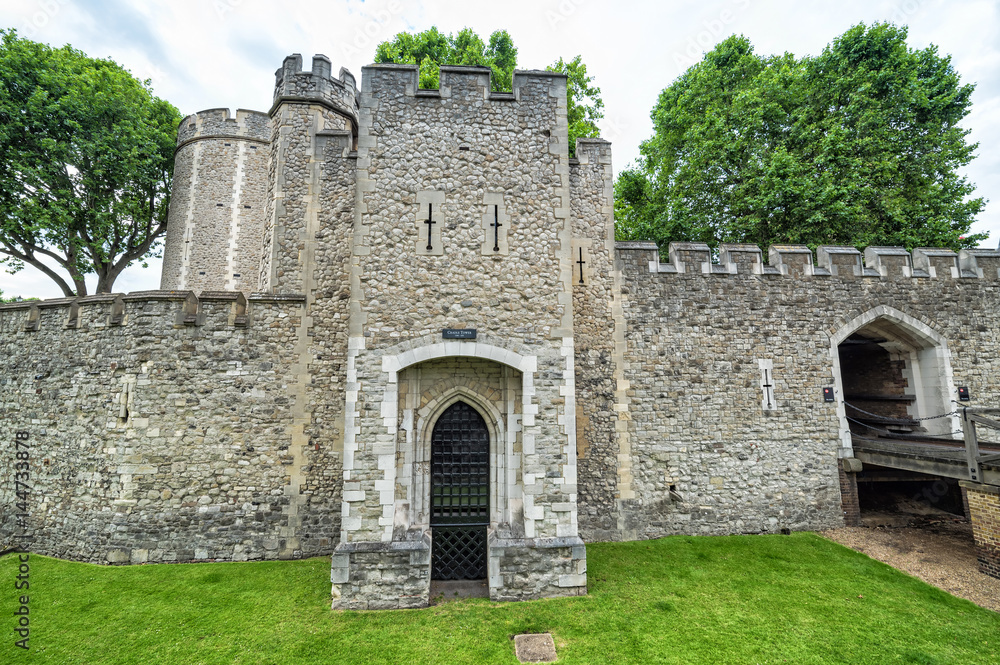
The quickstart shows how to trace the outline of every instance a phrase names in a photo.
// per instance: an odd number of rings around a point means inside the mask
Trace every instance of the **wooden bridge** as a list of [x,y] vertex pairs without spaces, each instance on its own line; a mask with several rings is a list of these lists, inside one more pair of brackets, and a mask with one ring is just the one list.
[[[847,418],[863,427],[864,434],[851,432],[855,458],[865,465],[879,466],[959,480],[964,492],[964,502],[971,519],[980,572],[1000,579],[1000,442],[1000,408],[960,407],[957,412],[962,424],[962,439],[897,431],[908,427],[919,428],[920,421],[913,419],[894,419],[868,412],[862,412],[876,420],[866,423],[859,419]],[[847,486],[854,484],[853,508],[860,513],[855,480],[845,482]],[[988,428],[991,441],[980,438],[980,428]],[[885,425],[900,425],[895,432],[870,422],[880,422]],[[845,492],[845,517],[848,513],[848,496]],[[888,422],[893,420],[906,420],[906,422]]]
[[872,428],[864,435],[852,433],[852,440],[855,457],[863,463],[996,486],[1000,486],[1000,443],[980,439],[978,426],[989,428],[993,441],[1000,441],[1000,409],[963,407],[958,410],[962,423],[963,440],[891,432]]

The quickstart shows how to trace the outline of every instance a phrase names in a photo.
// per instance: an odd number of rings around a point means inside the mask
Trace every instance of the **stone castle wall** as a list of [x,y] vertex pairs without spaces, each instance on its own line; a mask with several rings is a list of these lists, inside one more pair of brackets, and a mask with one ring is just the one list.
[[[303,71],[301,56],[293,55],[276,71],[275,104],[271,111],[271,154],[267,211],[259,269],[261,292],[302,294],[305,311],[294,332],[295,380],[286,387],[294,408],[289,429],[290,453],[296,462],[291,478],[289,539],[325,527],[330,520],[340,526],[343,479],[344,395],[348,389],[346,359],[349,324],[350,259],[354,220],[356,158],[353,152],[357,121],[354,78],[343,69],[339,79],[332,79],[329,60],[323,56],[314,57],[310,71]],[[336,505],[336,516],[328,510]]]
[[582,537],[587,541],[616,539],[618,528],[614,507],[618,493],[620,450],[617,432],[616,392],[618,387],[616,372],[621,363],[615,352],[616,306],[614,272],[613,180],[610,143],[599,139],[579,139],[576,148],[577,159],[571,162],[571,195],[574,244],[573,253],[573,307],[575,352],[576,426],[579,472],[579,517]]
[[[905,318],[915,331],[925,326],[946,341],[951,374],[938,380],[969,386],[977,403],[993,404],[1000,400],[1000,386],[994,378],[1000,369],[1000,252],[980,250],[963,251],[960,256],[938,250],[910,254],[894,249],[869,248],[864,265],[854,248],[820,248],[821,263],[813,267],[812,254],[796,248],[772,248],[771,265],[763,265],[757,247],[722,246],[722,262],[713,265],[708,246],[685,243],[671,244],[671,263],[660,265],[655,245],[620,244],[623,277],[622,300],[626,330],[625,376],[631,393],[627,424],[631,437],[635,500],[621,502],[622,538],[647,538],[676,533],[705,534],[773,532],[782,528],[811,529],[840,525],[842,517],[837,457],[851,455],[843,442],[844,412],[839,402],[823,402],[822,387],[836,385],[832,340],[850,324],[880,313]],[[775,409],[763,410],[760,360],[772,361]]]
[[[341,416],[336,401],[321,396],[342,390],[345,363],[334,338],[310,342],[309,383],[319,381],[320,390],[295,392],[303,383],[301,349],[303,297],[257,295],[245,307],[238,293],[151,293],[0,305],[0,326],[4,347],[0,455],[12,460],[15,431],[28,431],[32,442],[34,552],[99,562],[272,558],[330,551],[340,536]],[[841,519],[837,457],[844,455],[837,404],[822,402],[821,387],[834,384],[831,336],[851,320],[882,307],[901,312],[939,332],[947,341],[953,385],[968,385],[977,403],[996,403],[1000,284],[997,252],[975,251],[947,259],[933,276],[913,276],[912,262],[826,274],[822,266],[803,265],[795,275],[756,261],[710,264],[708,249],[677,247],[671,264],[660,264],[653,246],[620,244],[616,253],[621,271],[625,349],[622,375],[631,395],[625,423],[633,446],[631,488],[636,498],[585,502],[621,521],[620,533],[584,511],[579,528],[613,538],[644,538],[676,533],[758,532],[831,526]],[[471,358],[428,363],[431,387],[467,370],[482,377],[484,395],[511,383],[488,378],[499,365]],[[758,359],[772,359],[777,409],[762,412]],[[417,365],[401,375],[399,401],[405,406],[409,387]],[[14,494],[11,473],[0,477],[5,502]],[[342,289],[327,296],[338,303],[350,287],[343,276]],[[395,354],[420,345],[414,340],[386,350]],[[534,405],[516,394],[511,412]],[[297,431],[307,436],[296,452],[292,445]],[[8,539],[14,528],[5,522],[1,531]],[[364,408],[381,414],[378,400]]]
[[[575,160],[568,160],[565,76],[549,72],[516,71],[511,93],[492,93],[488,68],[441,67],[440,90],[420,90],[415,65],[365,67],[361,90],[345,69],[334,79],[328,58],[316,56],[307,72],[296,54],[276,72],[274,105],[268,114],[216,109],[192,115],[181,124],[161,292],[0,305],[0,459],[13,459],[15,432],[29,432],[32,448],[31,551],[97,562],[239,560],[333,554],[334,606],[345,608],[411,607],[426,604],[433,537],[428,518],[429,442],[437,416],[458,398],[480,410],[490,430],[491,514],[487,548],[489,588],[495,600],[574,595],[586,590],[585,540],[609,540],[823,528],[856,519],[856,487],[844,391],[916,395],[893,406],[893,416],[924,416],[949,408],[955,385],[968,386],[978,403],[1000,399],[1000,252],[884,249],[818,248],[774,246],[766,265],[758,247],[725,244],[714,254],[705,244],[674,243],[664,264],[654,244],[614,242],[611,148],[602,139],[580,139]],[[897,336],[871,361],[844,361],[854,381],[842,382],[839,343],[860,329],[871,337]],[[15,496],[12,468],[0,464],[0,502]],[[0,516],[0,547],[12,547],[13,516]],[[444,329],[474,329],[474,339],[443,339]],[[927,425],[946,433],[955,423],[945,418]],[[836,401],[824,402],[823,387],[835,388]]]
[[[247,560],[310,555],[331,551],[339,535],[340,486],[329,481],[339,472],[320,456],[305,467],[289,453],[295,405],[287,387],[298,380],[294,342],[303,304],[301,297],[255,296],[248,303],[239,293],[204,293],[199,300],[191,292],[148,292],[0,306],[0,337],[3,354],[0,370],[0,457],[13,460],[15,432],[28,431],[31,449],[30,547],[33,552],[98,563],[133,563],[208,560]],[[3,506],[13,505],[13,476],[5,463],[0,479]],[[301,526],[289,536],[290,506],[304,492]],[[0,550],[12,546],[12,516],[4,510]],[[309,480],[320,477],[324,492],[313,492],[308,481],[295,488],[291,482],[298,472]]]
[[239,109],[232,118],[228,109],[211,109],[186,117],[179,126],[173,188],[165,244],[161,288],[165,290],[193,290],[197,292],[220,290],[249,292],[257,290],[258,274],[264,218],[271,131],[267,114]]

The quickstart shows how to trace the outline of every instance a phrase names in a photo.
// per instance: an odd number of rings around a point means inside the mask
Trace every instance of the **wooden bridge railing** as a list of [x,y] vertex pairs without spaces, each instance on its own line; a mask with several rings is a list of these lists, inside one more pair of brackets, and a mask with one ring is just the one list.
[[1000,408],[990,408],[962,407],[959,412],[961,416],[970,480],[974,482],[982,482],[983,471],[982,467],[984,463],[1000,461],[1000,453],[981,454],[979,448],[979,441],[976,426],[981,425],[1000,431]]

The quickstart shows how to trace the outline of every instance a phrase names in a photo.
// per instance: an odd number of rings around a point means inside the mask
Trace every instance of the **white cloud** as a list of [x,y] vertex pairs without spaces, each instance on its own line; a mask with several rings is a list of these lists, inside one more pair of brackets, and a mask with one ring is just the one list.
[[[807,3],[790,0],[719,0],[603,2],[596,0],[511,0],[501,3],[474,3],[463,0],[408,2],[401,0],[335,0],[327,2],[287,1],[279,5],[263,0],[163,0],[152,2],[57,0],[5,0],[0,11],[0,25],[18,28],[24,36],[56,45],[69,43],[91,55],[114,58],[140,77],[151,78],[157,94],[171,101],[185,113],[221,106],[266,110],[271,106],[273,75],[284,55],[300,52],[307,61],[315,52],[329,55],[336,69],[344,65],[360,78],[360,67],[372,60],[375,45],[402,30],[421,30],[434,25],[449,33],[468,26],[484,36],[501,27],[512,33],[522,68],[541,68],[560,58],[580,54],[602,90],[608,119],[604,126],[614,143],[615,167],[620,168],[637,157],[639,143],[651,135],[650,111],[660,91],[683,71],[683,63],[732,33],[745,33],[759,53],[817,54],[829,41],[855,23],[891,20],[910,25],[910,46],[937,45],[942,53],[950,54],[964,81],[977,82],[973,113],[964,122],[980,145],[980,158],[966,170],[982,196],[992,199],[975,229],[991,231],[988,247],[1000,242],[1000,171],[995,154],[1000,143],[1000,11],[992,0],[821,0]],[[32,278],[26,272],[15,276],[0,274],[0,287],[5,293],[53,297],[61,294],[42,277]],[[153,263],[148,271],[130,269],[116,284],[120,290],[156,289],[160,277]]]

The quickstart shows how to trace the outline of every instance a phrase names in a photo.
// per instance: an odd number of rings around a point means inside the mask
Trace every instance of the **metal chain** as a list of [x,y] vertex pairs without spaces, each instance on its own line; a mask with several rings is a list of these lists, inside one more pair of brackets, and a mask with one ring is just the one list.
[[[922,418],[907,418],[908,420],[921,421],[931,420],[955,415],[956,416],[960,414],[956,411],[946,413]],[[866,411],[854,405],[844,401],[845,405],[861,413],[880,418],[888,418],[883,414],[879,414]]]
[[875,427],[873,426],[848,416],[845,418],[849,421],[876,432],[882,434],[892,434],[887,429]]
[[[896,432],[892,432],[886,429],[875,427],[859,420],[846,416],[847,420],[861,426],[879,433],[891,436],[900,436],[900,434]],[[950,433],[934,435],[926,434],[922,434],[919,436],[926,438],[951,436],[957,434],[964,434],[963,430],[955,430]],[[954,439],[947,439],[954,442]]]

